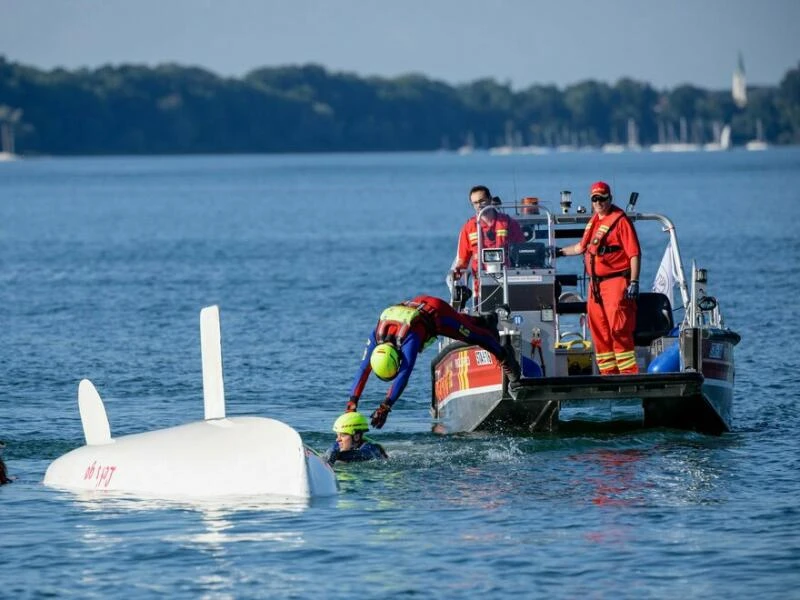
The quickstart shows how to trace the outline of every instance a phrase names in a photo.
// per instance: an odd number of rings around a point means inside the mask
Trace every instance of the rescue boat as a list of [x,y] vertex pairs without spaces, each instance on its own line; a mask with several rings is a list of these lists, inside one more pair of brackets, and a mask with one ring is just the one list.
[[708,292],[708,272],[692,261],[690,279],[686,279],[675,226],[666,215],[636,212],[637,193],[632,193],[625,211],[635,226],[640,239],[658,229],[666,246],[654,285],[658,292],[641,292],[637,301],[635,350],[639,374],[598,375],[586,313],[588,282],[581,257],[554,258],[555,247],[577,243],[592,215],[583,206],[572,212],[571,193],[562,191],[559,210],[553,211],[543,204],[505,206],[505,210],[520,223],[526,242],[505,248],[482,248],[478,239],[478,280],[473,286],[451,285],[451,303],[458,309],[497,322],[498,333],[505,346],[514,352],[522,368],[522,380],[510,385],[494,356],[481,348],[448,339],[439,339],[439,351],[431,363],[432,384],[431,405],[434,431],[441,433],[471,432],[475,430],[553,432],[570,425],[589,424],[594,428],[621,425],[636,428],[673,428],[717,435],[731,430],[734,389],[734,350],[741,336],[726,326],[718,300]]

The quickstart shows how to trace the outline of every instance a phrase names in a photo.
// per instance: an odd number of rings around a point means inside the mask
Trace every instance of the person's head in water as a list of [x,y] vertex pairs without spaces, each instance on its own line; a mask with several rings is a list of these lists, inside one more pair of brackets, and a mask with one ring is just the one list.
[[333,426],[333,430],[337,435],[337,441],[340,451],[345,452],[349,450],[356,449],[364,443],[364,433],[369,430],[369,425],[366,417],[358,412],[347,412],[338,417]]

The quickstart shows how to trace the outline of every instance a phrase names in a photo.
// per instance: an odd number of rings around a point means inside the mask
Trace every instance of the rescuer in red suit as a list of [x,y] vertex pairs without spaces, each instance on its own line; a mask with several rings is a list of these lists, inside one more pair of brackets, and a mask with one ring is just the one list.
[[470,266],[475,283],[475,289],[477,293],[478,258],[477,254],[478,242],[478,236],[482,235],[481,248],[505,248],[508,259],[509,244],[518,244],[526,241],[518,221],[494,208],[483,211],[480,220],[480,228],[478,224],[478,214],[484,208],[493,204],[493,198],[490,191],[486,186],[478,185],[470,189],[469,200],[476,212],[461,228],[458,241],[457,255],[451,268],[450,281],[457,280],[461,277],[462,270]]
[[636,322],[636,301],[638,297],[641,249],[634,226],[623,210],[612,204],[613,197],[608,183],[599,181],[591,185],[590,197],[594,214],[586,227],[581,241],[574,245],[556,249],[556,256],[570,256],[583,254],[587,273],[590,278],[590,292],[587,304],[588,321],[595,347],[597,365],[601,375],[638,373],[633,336]]

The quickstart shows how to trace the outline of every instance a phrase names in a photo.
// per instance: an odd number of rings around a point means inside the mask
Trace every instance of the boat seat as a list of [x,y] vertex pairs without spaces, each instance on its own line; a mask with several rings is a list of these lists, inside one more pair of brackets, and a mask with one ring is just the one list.
[[560,286],[569,286],[574,287],[578,285],[578,274],[556,274],[555,278],[557,282]]
[[[647,292],[639,294],[637,302],[637,314],[634,335],[635,346],[649,346],[652,341],[669,333],[674,327],[670,302],[667,296],[660,293]],[[567,292],[561,295],[557,304],[557,313],[562,315],[577,314],[585,314],[587,310],[587,302],[579,299],[578,295]]]
[[557,314],[585,314],[586,312],[587,302],[578,294],[574,292],[565,292],[559,295],[557,303]]
[[667,296],[661,293],[649,292],[639,293],[637,304],[637,311],[636,326],[634,332],[634,341],[636,346],[648,346],[657,338],[667,335],[674,327],[671,304]]

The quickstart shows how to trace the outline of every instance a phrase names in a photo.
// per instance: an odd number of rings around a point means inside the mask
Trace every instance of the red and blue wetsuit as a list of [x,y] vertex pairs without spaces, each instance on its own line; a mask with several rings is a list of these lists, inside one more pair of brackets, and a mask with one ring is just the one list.
[[431,296],[421,295],[403,303],[387,308],[382,314],[375,329],[368,340],[362,360],[351,390],[351,400],[357,403],[362,394],[371,371],[370,358],[373,350],[377,344],[393,341],[402,356],[398,373],[386,395],[385,403],[391,407],[405,389],[419,353],[439,335],[479,346],[494,355],[500,363],[505,363],[507,356],[505,348],[500,344],[497,333],[483,327],[479,318],[458,312],[445,300]]

